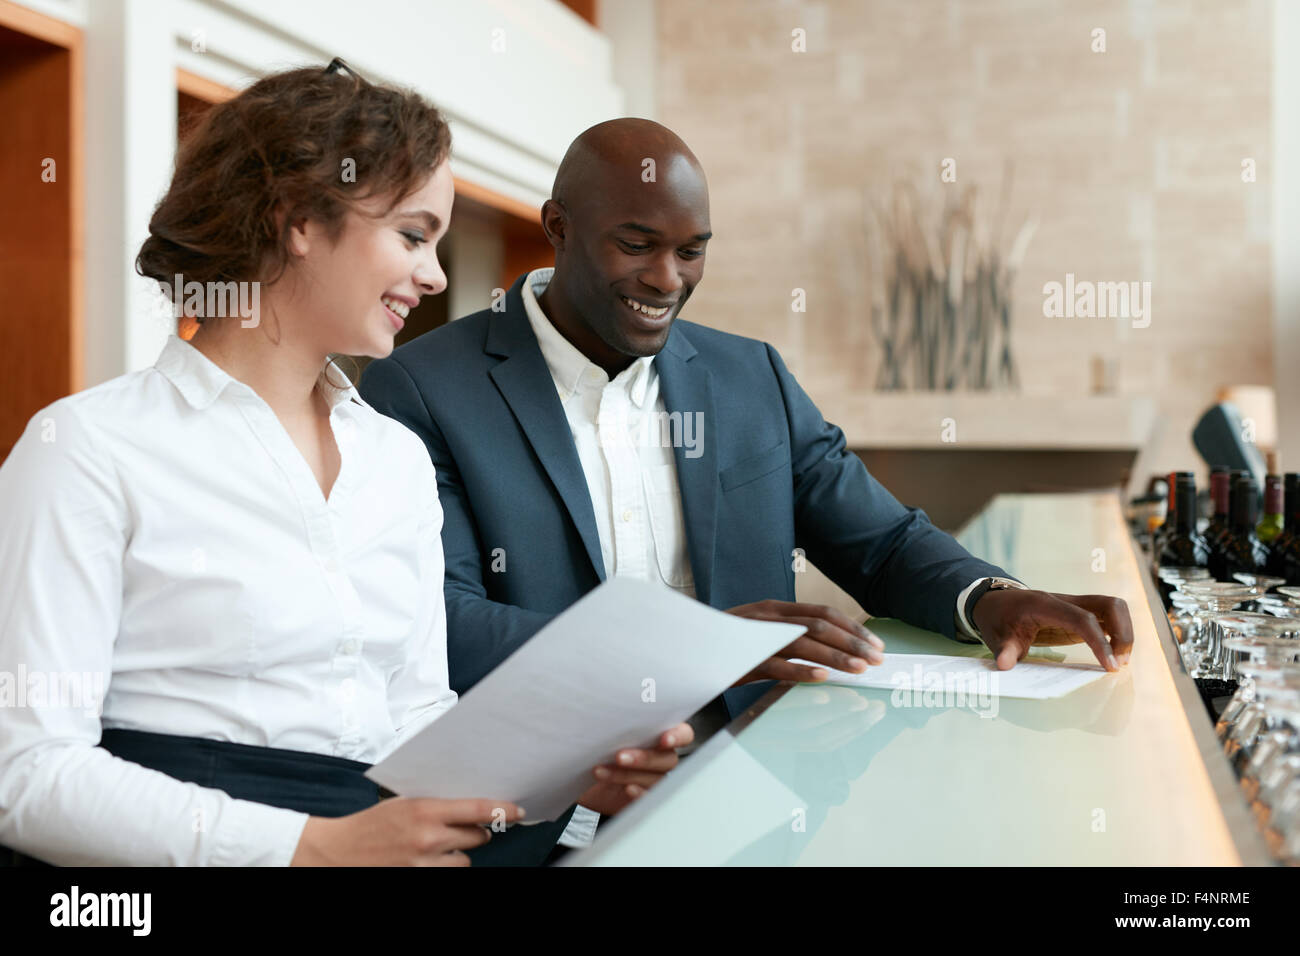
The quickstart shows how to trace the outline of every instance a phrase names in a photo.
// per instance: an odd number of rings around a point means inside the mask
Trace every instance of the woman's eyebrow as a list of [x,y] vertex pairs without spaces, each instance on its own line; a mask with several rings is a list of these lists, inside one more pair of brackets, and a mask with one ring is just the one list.
[[412,219],[423,219],[431,232],[438,232],[441,226],[441,221],[439,217],[426,210],[409,210],[398,213],[399,218]]

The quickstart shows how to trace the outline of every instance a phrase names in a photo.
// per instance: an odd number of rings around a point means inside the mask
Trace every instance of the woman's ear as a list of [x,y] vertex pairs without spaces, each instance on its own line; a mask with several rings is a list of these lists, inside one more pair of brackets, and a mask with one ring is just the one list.
[[[316,230],[306,217],[301,217],[290,224],[287,236],[287,248],[291,254],[300,257],[304,257],[309,253]],[[283,228],[283,213],[277,216],[277,228]]]

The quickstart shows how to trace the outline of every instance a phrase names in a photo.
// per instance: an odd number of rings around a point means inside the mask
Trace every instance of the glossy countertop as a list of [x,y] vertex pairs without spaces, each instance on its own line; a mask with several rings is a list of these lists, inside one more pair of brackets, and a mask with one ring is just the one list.
[[[1163,641],[1165,636],[1115,493],[999,495],[956,535],[968,551],[1000,565],[1032,587],[1053,592],[1117,594],[1129,604],[1136,639],[1130,665],[1060,699],[972,699],[953,707],[894,691],[819,685],[779,685],[752,709],[704,743],[661,783],[617,817],[602,823],[594,845],[565,859],[564,865],[1226,865],[1263,861],[1214,742],[1208,718]],[[869,625],[885,640],[887,654],[989,655],[982,646],[963,645],[895,620],[873,619]],[[1080,646],[1034,649],[1033,658],[1095,664],[1090,649]]]

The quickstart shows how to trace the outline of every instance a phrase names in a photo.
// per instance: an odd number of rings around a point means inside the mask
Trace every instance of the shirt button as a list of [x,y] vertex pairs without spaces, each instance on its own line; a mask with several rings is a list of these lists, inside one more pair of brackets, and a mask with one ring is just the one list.
[[630,509],[625,509],[622,514],[622,520],[625,522],[631,522],[633,513]]
[[332,557],[325,559],[323,563],[324,569],[329,573],[337,573],[339,569],[339,565],[336,559]]
[[359,645],[357,641],[353,639],[348,639],[343,645],[342,651],[346,655],[355,655],[359,649]]

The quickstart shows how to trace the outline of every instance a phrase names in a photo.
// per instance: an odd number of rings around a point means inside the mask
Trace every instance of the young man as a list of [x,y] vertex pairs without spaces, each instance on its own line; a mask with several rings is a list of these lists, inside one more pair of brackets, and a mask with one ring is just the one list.
[[[902,506],[845,447],[842,431],[824,420],[771,346],[677,318],[702,276],[710,230],[707,185],[698,160],[673,132],[650,120],[620,119],[593,126],[572,143],[557,173],[552,197],[542,207],[542,226],[555,251],[555,267],[519,277],[500,306],[462,318],[407,344],[367,368],[360,392],[372,406],[404,423],[424,440],[436,469],[442,506],[451,686],[463,693],[561,611],[611,574],[653,579],[732,614],[804,624],[807,634],[744,679],[824,680],[825,671],[786,660],[795,657],[853,672],[882,660],[883,644],[865,628],[829,608],[795,603],[794,552],[798,548],[874,615],[895,617],[959,640],[985,641],[1004,670],[1023,657],[1031,644],[1088,642],[1108,670],[1127,662],[1132,626],[1122,600],[1100,595],[1072,596],[1033,591],[967,552],[920,511]],[[724,695],[733,716],[757,695],[749,688]],[[580,811],[567,835],[577,843],[590,834]]]

